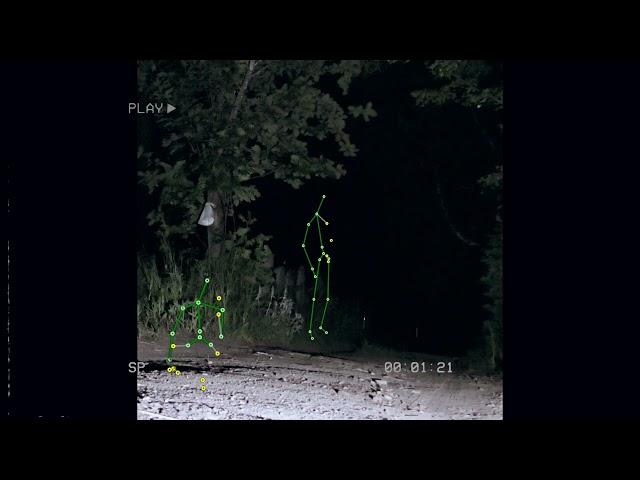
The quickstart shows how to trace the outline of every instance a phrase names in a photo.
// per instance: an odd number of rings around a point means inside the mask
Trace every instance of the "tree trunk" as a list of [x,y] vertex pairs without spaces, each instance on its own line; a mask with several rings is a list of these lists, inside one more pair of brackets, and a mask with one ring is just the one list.
[[[212,258],[219,258],[223,251],[225,232],[225,221],[226,219],[220,192],[216,191],[208,191],[208,201],[214,204],[214,215],[215,221],[211,226],[207,227],[208,239],[208,255]],[[242,83],[238,92],[231,112],[228,119],[229,124],[234,122],[238,114],[250,82],[253,72],[258,64],[258,60],[249,60],[246,72]],[[218,154],[221,158],[224,153],[224,149],[220,149]]]
[[247,71],[243,80],[243,82],[238,92],[235,100],[234,105],[229,117],[229,122],[233,121],[237,117],[239,110],[241,104],[243,100],[253,73],[258,62],[257,60],[249,60],[248,65]]
[[208,256],[211,258],[219,258],[223,250],[224,234],[224,218],[225,213],[222,205],[221,196],[218,191],[208,191],[207,201],[211,202],[214,206],[214,223],[207,227],[207,234]]

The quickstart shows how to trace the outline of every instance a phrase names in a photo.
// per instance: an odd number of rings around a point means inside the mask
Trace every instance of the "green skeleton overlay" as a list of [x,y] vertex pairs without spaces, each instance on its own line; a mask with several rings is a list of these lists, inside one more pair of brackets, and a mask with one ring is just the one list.
[[[220,303],[221,297],[218,295],[213,303],[207,303],[203,301],[204,294],[211,279],[205,277],[204,282],[199,294],[193,302],[181,306],[176,320],[169,334],[169,343],[167,359],[168,364],[172,362],[173,352],[178,346],[183,346],[189,349],[194,343],[201,342],[207,344],[214,351],[216,356],[220,356],[220,352],[215,348],[213,342],[204,337],[203,328],[203,317],[205,317],[203,309],[210,309],[215,311],[215,316],[218,321],[219,333],[218,338],[223,340],[224,336],[223,332],[225,309]],[[177,331],[181,324],[187,309],[194,309],[197,321],[197,335],[184,345],[176,345],[175,340]]]
[[[330,270],[331,258],[323,242],[322,231],[322,227],[327,227],[330,223],[320,215],[320,209],[326,197],[323,194],[320,203],[313,216],[307,224],[302,246],[312,274],[315,280],[310,315],[308,332],[312,341],[316,338],[313,335],[313,326],[316,301],[316,296],[318,289],[318,282],[321,272],[321,267],[323,258],[325,259],[327,268],[326,277],[326,297],[322,311],[322,315],[318,329],[328,335],[328,331],[324,329],[324,324],[326,313],[330,299],[330,286],[329,282],[330,278]],[[312,263],[306,247],[306,243],[310,228],[311,228],[314,221],[317,226],[317,230],[320,243],[320,254],[315,267]],[[331,238],[330,243],[334,241]]]

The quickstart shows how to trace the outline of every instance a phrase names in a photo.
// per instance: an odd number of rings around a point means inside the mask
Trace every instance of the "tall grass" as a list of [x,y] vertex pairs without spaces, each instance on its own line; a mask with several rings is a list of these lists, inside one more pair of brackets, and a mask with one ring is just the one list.
[[[183,304],[193,301],[202,287],[205,278],[211,278],[206,295],[210,300],[215,295],[220,295],[225,309],[225,338],[266,345],[303,348],[309,345],[308,330],[308,312],[297,309],[293,299],[293,292],[285,292],[280,296],[275,296],[273,279],[271,271],[255,260],[242,255],[242,250],[229,249],[222,257],[197,260],[177,255],[165,244],[160,256],[138,256],[138,295],[137,306],[139,335],[151,336],[164,335],[171,329]],[[332,299],[325,326],[331,333],[326,336],[318,332],[315,347],[334,345],[344,349],[360,342],[359,315],[354,309],[342,304],[338,299]],[[181,325],[192,332],[196,330],[196,318],[188,312]]]
[[[168,332],[176,319],[181,305],[193,301],[199,293],[206,278],[211,278],[205,297],[211,300],[219,294],[222,298],[222,303],[225,307],[225,330],[238,333],[243,332],[256,312],[257,305],[255,299],[258,287],[251,269],[251,262],[237,257],[231,252],[223,257],[196,261],[175,255],[170,249],[165,247],[161,256],[138,257],[138,318],[139,334],[155,334]],[[183,322],[184,327],[195,330],[196,319],[188,310]]]

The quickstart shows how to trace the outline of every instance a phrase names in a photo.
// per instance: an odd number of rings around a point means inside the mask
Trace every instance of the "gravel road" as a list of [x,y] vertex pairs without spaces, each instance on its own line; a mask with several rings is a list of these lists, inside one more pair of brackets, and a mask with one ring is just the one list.
[[226,349],[220,357],[176,356],[174,364],[181,374],[167,371],[162,346],[141,342],[139,346],[139,360],[149,362],[138,376],[138,420],[202,419],[464,419],[503,419],[502,379],[457,372],[451,373],[412,373],[409,367],[398,373],[385,373],[385,361],[408,362],[407,358],[376,358],[356,354],[330,356],[256,347],[239,347]]

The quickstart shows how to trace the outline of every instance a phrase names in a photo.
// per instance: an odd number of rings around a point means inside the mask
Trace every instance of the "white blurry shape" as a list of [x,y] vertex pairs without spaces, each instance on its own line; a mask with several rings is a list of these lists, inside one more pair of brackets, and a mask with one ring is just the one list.
[[215,205],[210,202],[206,202],[203,210],[198,221],[198,224],[204,226],[211,226],[214,222],[214,210]]

